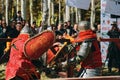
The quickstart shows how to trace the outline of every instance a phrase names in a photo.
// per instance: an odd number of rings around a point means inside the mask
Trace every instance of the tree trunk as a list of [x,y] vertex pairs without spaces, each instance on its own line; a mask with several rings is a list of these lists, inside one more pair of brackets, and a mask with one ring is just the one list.
[[81,9],[78,9],[78,24],[81,20]]
[[5,0],[1,0],[2,5],[2,9],[1,13],[2,15],[2,17],[5,11],[3,10],[5,10],[4,1]]
[[94,30],[95,28],[94,29],[95,17],[95,1],[93,0],[91,0],[91,21],[90,19],[91,23],[91,29]]
[[75,23],[74,20],[74,9],[75,8],[71,7],[71,23],[74,24]]
[[6,23],[8,26],[8,5],[9,7],[8,1],[10,0],[6,0]]
[[16,2],[17,6],[16,5],[17,9],[17,13],[19,10],[19,3],[20,5],[19,0],[17,0],[17,4]]
[[54,0],[52,0],[52,5],[51,3],[52,9],[52,15],[51,13],[52,17],[52,23],[53,25],[55,21],[54,20]]
[[[48,14],[49,16],[48,11],[48,5],[47,0],[43,0],[42,3],[43,3],[42,6],[43,10],[42,19],[42,31],[46,29],[48,25],[48,16],[49,18]],[[43,60],[43,63],[46,67],[46,55],[48,54],[44,53],[42,56]]]
[[66,14],[66,21],[69,21],[70,19],[70,10],[69,6],[66,5],[66,12],[65,10]]
[[8,8],[9,12],[8,18],[11,19],[12,19],[13,15],[13,7],[12,9],[13,5],[14,5],[12,0],[9,0],[9,3],[7,4],[10,4]]
[[26,19],[26,0],[21,0],[21,14],[23,19]]
[[75,8],[76,15],[75,13],[76,19],[76,23],[78,23],[78,18],[79,20],[78,15],[78,8]]
[[59,23],[61,23],[61,0],[59,0]]
[[33,4],[33,0],[30,0],[30,23],[32,26],[33,20],[33,9],[32,11]]
[[43,0],[43,10],[42,21],[43,25],[47,25],[45,26],[44,26],[43,30],[47,28],[45,28],[48,24],[48,15],[49,17],[48,11],[48,7],[47,3],[48,1],[47,0]]
[[17,2],[13,0],[13,17],[17,16],[16,15],[17,9],[16,7],[17,7],[16,3]]
[[48,8],[49,12],[48,21],[48,25],[50,25],[51,19],[50,17],[51,13],[51,9],[50,11],[51,7],[51,0],[48,0]]
[[76,23],[79,23],[81,20],[81,9],[77,8],[75,8],[76,10]]

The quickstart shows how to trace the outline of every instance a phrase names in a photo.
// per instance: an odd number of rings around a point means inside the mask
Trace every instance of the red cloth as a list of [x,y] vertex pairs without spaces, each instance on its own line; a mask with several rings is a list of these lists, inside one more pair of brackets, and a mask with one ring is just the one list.
[[96,34],[91,30],[85,30],[87,31],[83,31],[78,34],[78,37],[73,41],[76,42],[82,42],[87,39],[94,38],[96,38]]
[[12,78],[16,76],[18,76],[24,79],[25,80],[31,80],[28,78],[30,78],[29,74],[34,74],[36,70],[35,71],[35,66],[32,64],[30,60],[26,58],[23,52],[24,48],[23,50],[24,46],[23,48],[25,42],[29,37],[29,35],[27,34],[20,34],[17,38],[12,41],[12,45],[14,46],[11,47],[10,58],[8,64],[7,62],[6,71],[6,80],[10,80]]
[[[52,47],[54,51],[54,52],[51,49],[48,49],[48,51],[47,51],[47,64],[49,64],[55,58],[55,55],[56,55],[57,51],[59,51],[59,46],[57,45],[57,46],[56,45]],[[54,53],[55,52],[55,53]]]
[[[93,41],[92,44],[93,46],[91,47],[94,47],[94,51],[93,51],[90,53],[88,55],[81,64],[82,67],[88,69],[99,67],[103,66],[102,65],[101,54],[97,40]],[[95,38],[96,40],[96,34],[91,30],[85,30],[87,31],[80,32],[78,36],[75,40],[75,42],[82,42],[87,39],[94,39]]]

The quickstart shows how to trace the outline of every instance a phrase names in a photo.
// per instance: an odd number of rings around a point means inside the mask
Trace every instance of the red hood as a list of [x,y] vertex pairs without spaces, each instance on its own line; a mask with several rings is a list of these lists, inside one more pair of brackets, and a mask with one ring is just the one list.
[[78,34],[78,37],[73,41],[76,42],[81,42],[85,40],[85,39],[96,38],[96,34],[91,30],[85,30],[87,31],[83,31]]

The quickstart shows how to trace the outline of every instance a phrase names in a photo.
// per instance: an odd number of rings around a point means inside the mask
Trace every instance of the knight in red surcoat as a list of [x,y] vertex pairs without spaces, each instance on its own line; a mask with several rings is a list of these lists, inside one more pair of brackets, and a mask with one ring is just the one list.
[[[22,30],[19,36],[12,41],[11,48],[10,56],[9,61],[7,64],[6,69],[6,80],[29,80],[40,79],[40,74],[38,74],[35,67],[32,63],[31,60],[33,60],[37,59],[52,45],[54,41],[54,35],[52,31],[45,31],[31,38],[30,32],[30,28],[27,26],[25,26]],[[47,44],[48,45],[46,45],[43,44]],[[41,45],[45,45],[44,46],[43,46]]]

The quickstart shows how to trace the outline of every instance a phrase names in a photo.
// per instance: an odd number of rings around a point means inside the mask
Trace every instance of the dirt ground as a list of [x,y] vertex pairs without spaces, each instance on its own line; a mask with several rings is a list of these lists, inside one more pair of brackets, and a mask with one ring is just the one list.
[[[108,71],[107,67],[105,67],[103,66],[102,70],[103,74],[101,75],[106,76],[115,76],[119,75],[118,70],[117,68],[112,68],[112,72],[110,74]],[[2,64],[1,66],[0,64],[0,80],[5,80],[5,68],[6,64]],[[45,73],[42,73],[41,78],[41,80],[48,80],[48,77],[46,77]]]

